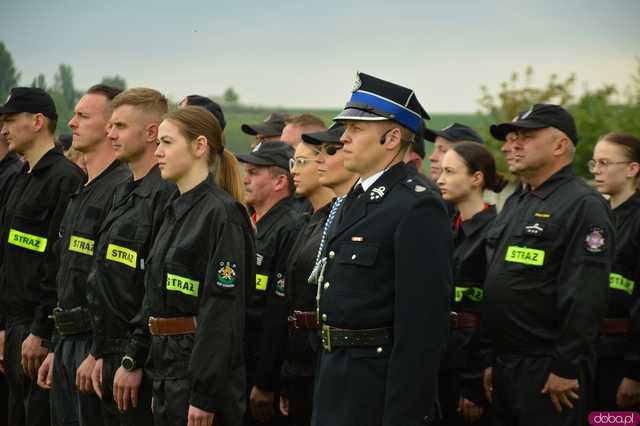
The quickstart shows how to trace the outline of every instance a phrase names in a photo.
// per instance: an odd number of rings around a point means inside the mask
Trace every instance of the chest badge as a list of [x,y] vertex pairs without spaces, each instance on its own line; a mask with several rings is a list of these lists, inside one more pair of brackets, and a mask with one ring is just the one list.
[[525,226],[525,234],[535,236],[539,236],[543,234],[544,228],[538,223],[536,223],[532,225]]
[[386,190],[386,186],[381,186],[379,187],[373,188],[370,194],[370,200],[376,200],[381,199],[384,195]]
[[599,253],[604,251],[606,247],[606,243],[603,229],[596,226],[594,226],[589,229],[585,238],[585,247],[588,252],[593,253]]

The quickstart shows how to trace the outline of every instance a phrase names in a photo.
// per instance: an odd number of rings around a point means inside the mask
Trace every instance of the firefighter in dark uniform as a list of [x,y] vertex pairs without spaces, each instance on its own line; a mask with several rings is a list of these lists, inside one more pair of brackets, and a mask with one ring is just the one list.
[[49,425],[49,392],[36,385],[37,372],[48,351],[47,343],[51,336],[53,322],[48,318],[56,304],[56,288],[55,279],[57,263],[53,249],[59,237],[60,224],[70,196],[83,184],[84,176],[80,169],[65,158],[61,151],[55,147],[53,135],[57,119],[55,106],[50,96],[40,88],[13,88],[8,100],[0,109],[3,120],[2,132],[9,144],[9,148],[24,157],[25,164],[13,181],[6,203],[2,208],[0,256],[0,298],[2,315],[6,320],[6,329],[4,355],[10,394],[9,411],[9,425]]
[[116,187],[111,208],[98,230],[95,242],[94,267],[89,277],[87,295],[93,323],[94,341],[93,353],[97,360],[92,376],[93,384],[102,401],[104,423],[108,425],[151,425],[153,421],[151,411],[151,380],[142,370],[148,354],[149,340],[146,320],[142,312],[146,259],[161,222],[165,205],[175,190],[175,185],[162,179],[154,153],[156,146],[158,126],[168,108],[165,96],[151,88],[132,88],[118,95],[114,100],[108,136],[118,158],[127,163],[132,172],[131,177]]
[[[236,159],[224,148],[220,127],[212,115],[203,108],[188,106],[168,114],[159,127],[159,144],[156,151],[163,179],[175,181],[179,188],[165,210],[163,221],[148,258],[146,276],[145,309],[149,314],[149,329],[152,336],[148,367],[153,378],[153,408],[155,425],[178,425],[201,426],[208,425],[237,426],[242,425],[245,409],[245,374],[243,352],[246,289],[255,285],[255,271],[256,255],[250,220],[244,207],[229,194],[239,194],[241,184]],[[220,187],[209,172],[209,165],[218,170]]]
[[596,187],[602,193],[608,195],[616,231],[616,252],[609,280],[609,302],[605,321],[598,340],[597,349],[598,359],[595,389],[596,393],[591,409],[593,411],[639,410],[640,406],[640,293],[637,287],[640,282],[640,194],[637,187],[640,182],[640,139],[629,134],[621,133],[611,133],[602,137],[596,145],[593,154],[593,159],[589,161],[589,169],[593,173]]
[[594,343],[605,315],[609,275],[614,249],[614,233],[605,199],[573,173],[571,164],[578,137],[573,117],[560,106],[548,104],[536,104],[512,122],[491,126],[491,134],[501,141],[511,132],[516,133],[501,146],[510,169],[526,186],[511,197],[487,234],[489,258],[482,322],[493,344],[494,357],[492,369],[486,371],[486,387],[493,402],[491,409],[493,424],[514,426],[533,425],[584,425],[587,418],[587,404],[593,390],[595,360]]
[[484,291],[483,286],[487,270],[486,247],[486,229],[496,216],[495,206],[486,204],[483,200],[483,191],[485,187],[498,193],[508,182],[497,173],[493,156],[483,145],[471,142],[458,142],[443,156],[441,173],[438,183],[444,200],[454,205],[457,212],[453,220],[454,243],[453,266],[453,280],[454,286],[451,290],[450,336],[446,354],[443,358],[440,374],[439,398],[443,416],[441,425],[488,424],[486,413],[487,402],[483,391],[483,372],[487,366],[488,350],[480,332],[480,315]]
[[99,398],[95,395],[91,381],[91,374],[96,360],[89,352],[93,343],[90,317],[87,307],[86,293],[88,276],[93,264],[94,245],[97,232],[110,206],[114,188],[130,176],[130,172],[125,163],[116,160],[110,141],[106,137],[107,124],[111,114],[111,101],[121,90],[105,85],[95,85],[76,104],[69,126],[74,132],[74,148],[84,155],[88,173],[88,182],[72,194],[60,227],[60,236],[56,248],[58,263],[57,282],[57,305],[52,314],[55,325],[54,336],[52,340],[54,352],[49,354],[39,371],[38,382],[40,386],[51,390],[51,400],[53,424],[95,425],[102,416]]
[[410,175],[416,179],[418,183],[438,193],[440,192],[436,183],[424,174],[423,169],[424,159],[426,155],[424,135],[424,131],[420,131],[416,136],[415,141],[405,155],[404,160]]
[[446,341],[448,322],[452,243],[450,223],[440,198],[408,176],[403,157],[427,115],[412,90],[359,72],[351,99],[335,120],[345,122],[346,130],[342,137],[345,168],[360,175],[360,181],[346,197],[328,239],[324,264],[318,275],[319,291],[319,311],[323,349],[317,371],[312,425],[415,425],[430,422],[434,405],[438,367]]
[[286,337],[286,314],[282,313],[278,301],[284,295],[282,286],[291,249],[302,225],[302,215],[295,210],[292,195],[289,161],[293,156],[294,149],[279,140],[259,145],[250,154],[235,155],[245,166],[244,182],[246,203],[254,210],[253,216],[256,229],[256,282],[248,291],[245,338],[247,347],[246,360],[249,406],[244,425],[271,424],[287,424],[288,420],[281,415],[278,409],[279,376],[284,354],[283,347]]

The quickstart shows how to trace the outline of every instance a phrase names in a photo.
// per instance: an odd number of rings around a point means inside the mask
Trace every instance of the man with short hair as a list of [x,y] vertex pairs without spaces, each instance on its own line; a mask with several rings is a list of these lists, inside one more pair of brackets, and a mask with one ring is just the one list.
[[95,395],[91,382],[91,376],[96,360],[89,352],[93,343],[90,316],[87,307],[86,291],[88,276],[93,264],[94,243],[97,232],[111,205],[114,188],[130,176],[127,166],[116,159],[107,134],[108,122],[112,112],[111,101],[121,90],[107,85],[99,84],[91,87],[76,105],[69,126],[73,133],[73,148],[83,155],[88,173],[87,182],[72,195],[61,223],[59,244],[56,249],[58,261],[57,281],[57,305],[52,314],[55,325],[53,344],[54,352],[48,354],[38,373],[38,384],[45,389],[51,389],[51,400],[53,424],[94,425],[103,418],[99,398]]
[[345,108],[334,120],[345,124],[346,129],[341,138],[345,169],[360,175],[359,181],[345,199],[328,234],[325,263],[318,274],[319,291],[318,310],[321,323],[322,348],[316,376],[312,426],[381,425],[415,425],[430,421],[434,404],[438,366],[447,338],[452,239],[448,217],[439,197],[409,176],[403,158],[428,115],[419,102],[413,90],[360,72],[355,88]]
[[132,177],[116,188],[112,206],[96,235],[94,268],[89,277],[87,296],[94,327],[94,347],[91,352],[97,359],[92,376],[93,387],[101,398],[105,415],[104,422],[109,425],[151,425],[153,421],[151,413],[151,379],[142,371],[149,348],[150,341],[145,314],[143,308],[145,263],[150,249],[162,220],[162,213],[168,199],[175,190],[175,185],[162,180],[155,155],[158,127],[168,109],[166,98],[156,90],[145,88],[133,88],[119,94],[114,100],[108,136],[117,158],[127,163],[132,173]]
[[287,143],[295,149],[298,144],[302,142],[302,134],[322,131],[326,130],[326,126],[320,118],[314,115],[307,113],[288,117],[285,121],[286,125],[284,126],[280,140]]
[[476,131],[470,127],[459,123],[453,123],[440,130],[433,130],[425,127],[424,134],[425,139],[435,144],[434,149],[429,158],[431,178],[433,182],[437,182],[442,172],[441,163],[444,155],[454,143],[466,141],[479,143],[483,144],[484,142],[480,135]]
[[493,366],[485,371],[485,391],[492,402],[491,411],[494,425],[524,426],[545,425],[585,425],[596,357],[594,345],[606,312],[607,295],[612,258],[615,252],[614,231],[605,200],[572,171],[572,163],[578,138],[573,116],[562,107],[550,104],[536,104],[513,121],[491,126],[491,134],[498,140],[506,140],[502,147],[510,171],[519,176],[524,186],[510,197],[502,212],[487,230],[488,270],[486,279],[482,322],[488,337],[493,341]]
[[65,158],[53,141],[58,116],[52,99],[43,89],[19,87],[13,89],[6,103],[0,107],[0,114],[3,118],[2,132],[9,145],[9,149],[24,157],[25,164],[16,176],[0,214],[2,226],[0,237],[0,310],[6,321],[4,358],[9,386],[9,425],[49,425],[49,392],[36,385],[37,372],[48,351],[47,347],[53,325],[49,317],[56,303],[56,259],[53,248],[58,240],[61,221],[71,194],[84,182],[84,176],[80,169]]
[[250,135],[255,136],[255,142],[251,146],[252,150],[263,142],[270,141],[281,140],[282,131],[285,126],[285,120],[289,118],[288,114],[273,112],[261,123],[251,124],[242,124],[241,129],[243,133]]
[[256,225],[256,245],[257,261],[256,285],[249,293],[247,305],[246,338],[248,352],[246,361],[249,397],[249,408],[245,418],[245,425],[271,424],[276,425],[286,424],[286,419],[281,416],[278,409],[279,381],[280,369],[283,361],[287,327],[286,312],[281,309],[285,294],[285,276],[290,250],[302,225],[302,217],[293,206],[291,178],[289,170],[289,160],[293,157],[294,149],[279,140],[262,144],[249,154],[236,156],[245,166],[244,184],[246,202],[254,211],[252,217]]

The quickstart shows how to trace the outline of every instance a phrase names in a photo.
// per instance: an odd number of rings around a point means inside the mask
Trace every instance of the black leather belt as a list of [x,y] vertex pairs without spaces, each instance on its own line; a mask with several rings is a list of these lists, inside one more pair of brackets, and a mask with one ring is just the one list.
[[325,352],[331,352],[336,347],[361,347],[387,345],[392,343],[392,327],[368,329],[359,329],[359,330],[335,328],[324,324],[321,329],[322,346]]
[[54,321],[57,333],[62,336],[72,335],[86,333],[91,331],[91,320],[88,310],[84,308],[78,307],[68,310],[64,310],[58,307],[53,310],[51,317]]

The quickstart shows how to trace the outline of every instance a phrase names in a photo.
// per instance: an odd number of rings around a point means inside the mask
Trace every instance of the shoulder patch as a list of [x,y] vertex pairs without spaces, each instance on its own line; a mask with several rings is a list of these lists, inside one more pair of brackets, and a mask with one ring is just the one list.
[[285,296],[285,292],[286,284],[283,274],[279,273],[276,276],[276,281],[275,294],[278,296],[283,297]]
[[218,264],[219,266],[216,285],[220,287],[227,288],[231,288],[235,287],[237,279],[237,264],[233,262],[227,261],[220,261]]
[[606,247],[605,233],[603,229],[597,226],[593,226],[589,228],[589,229],[585,237],[585,248],[588,252],[593,253],[599,253],[605,251]]

